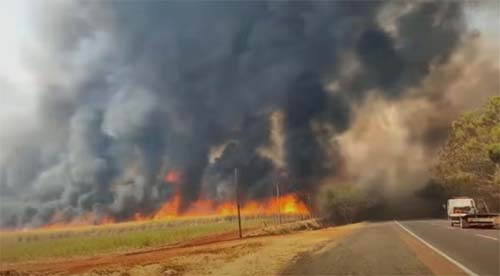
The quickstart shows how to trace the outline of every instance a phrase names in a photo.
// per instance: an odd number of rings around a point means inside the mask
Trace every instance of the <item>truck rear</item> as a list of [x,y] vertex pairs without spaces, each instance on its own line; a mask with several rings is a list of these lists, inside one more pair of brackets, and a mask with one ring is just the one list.
[[486,204],[484,201],[477,201],[471,198],[467,197],[457,197],[448,200],[447,208],[448,218],[452,227],[458,224],[461,228],[474,227],[493,227],[499,223],[500,214],[490,213]]

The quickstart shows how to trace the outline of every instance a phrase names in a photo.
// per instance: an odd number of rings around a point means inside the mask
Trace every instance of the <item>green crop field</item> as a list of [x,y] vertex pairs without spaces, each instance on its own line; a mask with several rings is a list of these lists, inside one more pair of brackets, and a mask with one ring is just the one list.
[[[83,256],[135,250],[144,248],[167,245],[208,235],[238,230],[236,217],[224,217],[151,221],[131,222],[83,227],[71,229],[39,229],[26,231],[0,232],[0,262],[4,263],[42,260]],[[242,219],[242,227],[246,229],[260,227],[277,223],[277,218],[273,216],[247,216]],[[300,216],[285,216],[284,220],[288,221],[300,219]]]

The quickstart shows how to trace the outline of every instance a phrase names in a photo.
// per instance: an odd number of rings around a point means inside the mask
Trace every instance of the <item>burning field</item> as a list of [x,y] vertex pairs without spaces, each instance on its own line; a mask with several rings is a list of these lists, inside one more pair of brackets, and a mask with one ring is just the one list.
[[[58,258],[79,257],[106,253],[127,251],[167,245],[182,242],[209,235],[234,232],[238,230],[238,209],[235,201],[230,201],[218,203],[208,200],[198,200],[194,202],[185,210],[180,209],[180,199],[178,194],[164,203],[157,211],[147,215],[138,213],[130,220],[125,222],[117,222],[108,217],[97,217],[95,213],[88,213],[71,220],[64,219],[62,215],[56,213],[49,223],[35,229],[19,229],[7,230],[0,232],[0,247],[3,251],[0,255],[0,263],[9,263],[23,261],[37,261]],[[242,218],[242,230],[246,230],[289,221],[301,220],[310,217],[309,210],[296,194],[287,194],[281,196],[241,203],[239,212]],[[169,173],[165,180],[173,182],[173,177]]]
[[148,213],[136,212],[133,217],[117,222],[113,217],[99,215],[95,212],[87,212],[75,217],[67,217],[61,212],[55,212],[49,222],[37,228],[13,229],[0,232],[0,247],[3,251],[0,255],[0,263],[4,265],[9,263],[26,262],[35,262],[65,258],[90,256],[166,246],[216,234],[230,235],[238,230],[238,216],[241,216],[243,231],[291,221],[302,220],[310,217],[309,208],[298,194],[290,193],[283,195],[277,194],[271,197],[240,202],[240,194],[233,200],[217,202],[209,199],[201,198],[192,202],[183,209],[180,190],[184,175],[181,171],[171,171],[164,176],[164,183],[172,189],[173,193],[158,209]]
[[[179,196],[175,196],[170,200],[166,201],[158,210],[148,215],[138,213],[128,222],[139,221],[153,221],[172,220],[201,219],[208,218],[231,217],[236,216],[238,212],[236,202],[234,201],[218,203],[208,200],[198,200],[194,202],[185,210],[180,211],[180,200]],[[265,199],[258,201],[251,201],[241,204],[239,213],[243,216],[277,216],[281,215],[304,216],[309,216],[309,210],[303,202],[294,194],[289,194],[281,196]],[[112,218],[106,217],[98,217],[93,213],[88,213],[68,221],[56,213],[49,223],[41,227],[43,229],[51,229],[72,228],[86,226],[111,224],[116,223]]]
[[293,193],[254,200],[247,200],[238,204],[236,200],[241,200],[239,195],[235,200],[218,202],[208,199],[201,198],[192,202],[186,207],[182,206],[180,188],[184,175],[179,171],[170,171],[164,178],[164,183],[173,190],[173,196],[169,197],[158,209],[148,213],[136,212],[133,217],[118,221],[109,216],[99,215],[95,212],[87,212],[75,217],[68,217],[62,212],[55,212],[45,225],[35,228],[13,229],[0,232],[0,247],[2,251],[0,258],[0,263],[7,263],[29,261],[34,262],[61,258],[78,257],[108,253],[128,251],[168,245],[216,234],[230,234],[238,230],[238,216],[241,216],[243,231],[280,223],[305,219],[310,217],[309,207],[302,201],[298,194]]

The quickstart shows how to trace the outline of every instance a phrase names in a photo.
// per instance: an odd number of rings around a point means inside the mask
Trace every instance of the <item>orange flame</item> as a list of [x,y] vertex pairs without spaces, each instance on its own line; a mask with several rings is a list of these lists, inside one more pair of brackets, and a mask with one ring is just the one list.
[[[191,203],[187,209],[181,212],[180,208],[181,200],[180,196],[176,195],[167,201],[152,215],[147,215],[137,212],[132,219],[134,221],[157,220],[202,217],[225,216],[232,216],[237,215],[237,209],[235,201],[229,201],[218,203],[205,199],[201,199]],[[309,209],[299,198],[296,194],[291,193],[282,196],[278,198],[274,197],[261,200],[248,201],[241,206],[240,211],[241,215],[245,216],[252,215],[274,215],[278,213],[292,215],[309,215]],[[115,223],[115,220],[109,217],[97,216],[94,212],[89,212],[68,222],[64,218],[63,212],[59,212],[54,214],[50,223],[41,228],[46,229],[78,228],[82,227]]]
[[[180,212],[180,197],[175,195],[172,199],[164,203],[160,209],[150,218],[155,219],[162,219],[184,217],[222,216],[237,215],[237,208],[235,202],[229,201],[217,204],[209,200],[199,200],[191,203],[187,210]],[[240,211],[241,215],[271,215],[280,213],[285,214],[308,215],[309,211],[305,204],[301,201],[296,194],[288,194],[278,198],[274,197],[259,201],[251,201],[247,202],[241,206]]]
[[183,175],[181,171],[171,171],[167,173],[165,177],[165,181],[171,183],[177,183],[182,179]]

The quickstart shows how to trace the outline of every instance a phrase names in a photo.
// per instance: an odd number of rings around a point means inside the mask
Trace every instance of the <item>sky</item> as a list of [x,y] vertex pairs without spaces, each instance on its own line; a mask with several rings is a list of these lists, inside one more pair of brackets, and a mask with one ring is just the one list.
[[[7,123],[10,116],[25,117],[33,115],[35,106],[37,89],[33,86],[32,76],[35,72],[30,71],[24,50],[37,44],[34,40],[33,27],[30,14],[32,9],[28,1],[4,1],[2,10],[0,8],[0,33],[2,40],[0,44],[0,58],[2,61],[0,64],[0,87],[1,93],[0,110],[0,122]],[[3,127],[1,131],[7,131]]]

